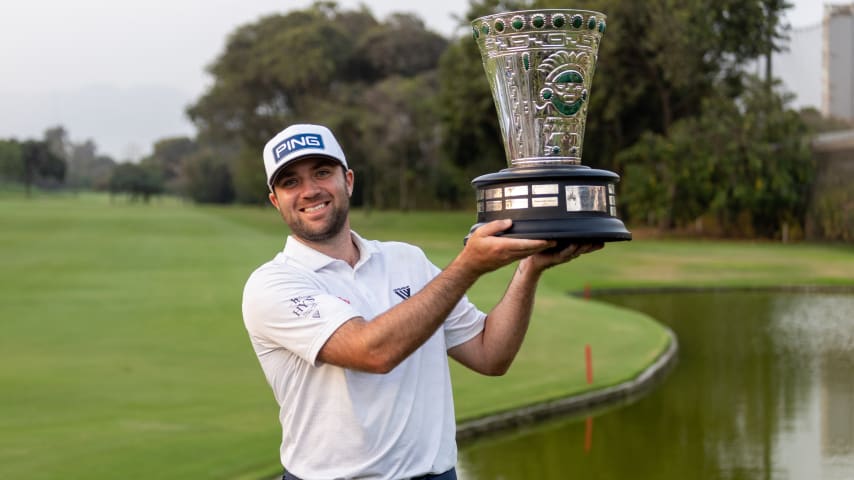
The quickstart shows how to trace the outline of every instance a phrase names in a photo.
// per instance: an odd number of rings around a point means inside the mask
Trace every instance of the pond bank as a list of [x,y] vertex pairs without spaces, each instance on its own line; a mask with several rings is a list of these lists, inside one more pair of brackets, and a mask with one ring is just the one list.
[[669,328],[665,328],[669,337],[668,345],[655,361],[634,378],[616,385],[558,399],[540,403],[508,411],[500,412],[471,420],[460,422],[457,427],[457,440],[463,442],[502,430],[509,429],[563,415],[569,415],[591,409],[598,406],[628,402],[652,388],[670,372],[677,362],[679,349],[677,337]]
[[602,288],[593,289],[586,291],[574,292],[570,294],[576,297],[636,294],[679,293],[731,292],[783,292],[806,293],[854,293],[854,285],[792,285],[770,286],[747,286],[725,285],[723,286],[670,286],[648,287]]

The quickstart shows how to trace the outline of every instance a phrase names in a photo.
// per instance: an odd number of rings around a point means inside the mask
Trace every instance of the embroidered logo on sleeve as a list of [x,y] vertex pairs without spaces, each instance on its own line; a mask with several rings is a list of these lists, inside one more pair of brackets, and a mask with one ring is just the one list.
[[290,301],[292,305],[292,313],[297,316],[304,318],[312,314],[312,318],[318,318],[320,316],[316,299],[312,296],[301,296],[299,297],[291,298]]
[[410,286],[406,286],[393,289],[394,293],[404,300],[408,299],[411,295]]

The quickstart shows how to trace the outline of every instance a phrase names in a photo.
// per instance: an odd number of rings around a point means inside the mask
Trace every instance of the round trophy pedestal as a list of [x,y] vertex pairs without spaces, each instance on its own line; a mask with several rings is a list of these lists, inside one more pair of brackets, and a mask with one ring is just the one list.
[[610,242],[631,240],[631,234],[617,216],[615,186],[620,177],[613,172],[581,166],[564,165],[544,167],[513,167],[475,178],[472,183],[477,190],[477,222],[472,228],[470,233],[485,223],[495,220],[508,218],[513,220],[513,226],[501,234],[512,238],[555,239],[561,244]]

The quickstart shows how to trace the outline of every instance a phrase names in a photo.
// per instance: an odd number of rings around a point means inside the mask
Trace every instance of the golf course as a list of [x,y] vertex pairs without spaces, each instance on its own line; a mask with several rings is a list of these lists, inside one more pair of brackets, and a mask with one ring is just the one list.
[[[7,191],[0,195],[0,479],[269,479],[280,473],[278,409],[252,350],[241,317],[242,288],[248,275],[282,248],[287,229],[272,207],[199,206],[173,198],[156,198],[149,204],[92,193],[75,194]],[[452,364],[457,418],[460,422],[503,411],[616,385],[634,378],[668,348],[669,332],[646,315],[601,303],[577,293],[618,288],[711,287],[854,286],[854,249],[853,245],[663,238],[637,235],[633,241],[609,244],[601,251],[547,271],[540,282],[531,328],[516,362],[504,377],[482,377]],[[351,226],[367,239],[406,241],[419,246],[438,267],[445,267],[459,251],[475,216],[472,212],[395,212],[354,210]],[[512,265],[482,278],[470,292],[470,298],[486,312],[500,296],[513,272]],[[586,381],[585,346],[592,350],[593,382]]]

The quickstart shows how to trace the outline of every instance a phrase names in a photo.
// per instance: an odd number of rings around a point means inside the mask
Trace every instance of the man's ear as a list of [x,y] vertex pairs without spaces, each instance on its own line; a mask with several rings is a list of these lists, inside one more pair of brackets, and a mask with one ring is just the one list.
[[269,193],[268,198],[271,204],[278,210],[280,210],[278,203],[278,200],[276,195],[274,192],[270,192],[272,193]]
[[354,184],[354,173],[352,169],[348,169],[345,173],[345,180],[347,188],[348,198],[352,196]]

